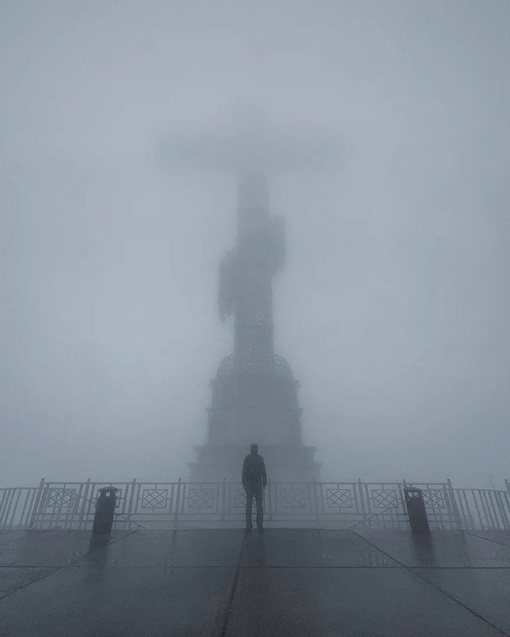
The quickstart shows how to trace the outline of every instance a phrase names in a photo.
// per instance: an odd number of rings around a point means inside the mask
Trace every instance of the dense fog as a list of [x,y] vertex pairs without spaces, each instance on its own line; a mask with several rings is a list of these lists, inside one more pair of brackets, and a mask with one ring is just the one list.
[[234,175],[162,156],[162,147],[229,127],[239,103],[259,103],[273,124],[309,139],[325,137],[340,146],[340,159],[271,175],[271,207],[287,219],[286,266],[274,281],[275,351],[286,357],[299,381],[305,443],[316,446],[324,480],[442,480],[449,477],[459,486],[501,487],[510,474],[509,307],[510,4],[505,0],[270,1],[68,0],[2,0],[0,7],[1,177],[0,486],[33,485],[42,477],[51,480],[170,480],[187,476],[187,462],[195,459],[192,446],[205,442],[211,377],[232,346],[232,322],[220,323],[216,305],[218,262],[235,238],[236,192]]

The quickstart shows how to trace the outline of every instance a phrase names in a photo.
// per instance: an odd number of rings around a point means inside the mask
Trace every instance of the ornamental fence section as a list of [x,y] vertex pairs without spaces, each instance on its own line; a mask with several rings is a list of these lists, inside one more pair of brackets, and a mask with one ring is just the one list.
[[[0,488],[0,530],[45,529],[67,529],[88,530],[92,528],[97,498],[101,487],[112,486],[118,489],[114,526],[116,530],[134,529],[151,530],[186,528],[244,527],[245,495],[242,485],[235,483],[190,483],[181,481],[165,483],[126,482],[122,483],[90,482],[47,482],[42,480],[39,487]],[[510,483],[505,481],[506,490],[472,489],[454,488],[449,480],[444,483],[391,483],[347,482],[269,483],[264,492],[265,523],[269,527],[283,527],[409,529],[403,489],[408,486],[421,488],[430,525],[432,529],[510,530]]]

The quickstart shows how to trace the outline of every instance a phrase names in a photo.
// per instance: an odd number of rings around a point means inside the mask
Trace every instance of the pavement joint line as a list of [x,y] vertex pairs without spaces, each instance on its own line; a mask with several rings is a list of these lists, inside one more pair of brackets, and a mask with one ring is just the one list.
[[[396,566],[389,566],[385,565],[377,566],[355,565],[275,565],[251,565],[243,564],[242,569],[304,569],[309,570],[330,569],[351,569],[370,570],[374,569],[385,570],[397,570],[401,569],[422,570],[478,570],[482,571],[491,570],[510,570],[510,566],[425,566],[417,565],[403,566],[399,564]],[[236,566],[236,564],[222,565],[210,565],[206,564],[192,565],[182,565],[168,564],[166,570],[175,569],[229,569]],[[45,568],[58,569],[75,563],[71,562],[64,565],[47,565],[43,564],[39,565],[0,565],[0,570],[4,568],[17,568],[21,569],[30,568]],[[159,568],[162,564],[160,563],[135,566],[129,565],[124,566],[126,570],[138,570]]]
[[[55,567],[46,567],[42,566],[41,568],[52,568],[51,572],[41,576],[41,577],[31,581],[14,589],[8,593],[4,595],[0,595],[0,601],[11,595],[16,592],[44,579],[53,575],[57,572],[69,566],[77,561],[83,559],[87,555],[96,549],[90,549],[90,544],[88,550],[74,559],[64,565],[59,566]],[[137,531],[130,531],[124,535],[119,538],[114,539],[112,542],[108,541],[104,546],[108,546],[115,543],[120,540],[136,532]]]
[[434,570],[510,570],[510,566],[445,566],[441,567],[433,566],[407,566],[397,562],[397,566],[385,565],[378,566],[356,565],[307,565],[243,565],[243,569],[253,568],[276,569],[351,569],[380,569],[397,570],[401,569]]
[[[236,564],[218,565],[209,565],[205,564],[193,565],[181,565],[167,564],[165,568],[169,569],[205,569],[203,568],[212,569],[231,569],[236,566]],[[138,570],[159,568],[165,564],[163,562],[155,564],[137,565],[139,566],[117,564],[116,567],[123,566],[125,570]],[[74,568],[82,568],[79,566],[74,566]],[[89,568],[89,565],[82,567],[85,568]]]
[[34,568],[51,568],[56,569],[60,567],[62,565],[43,565],[45,564],[39,565],[21,565],[15,564],[11,565],[7,564],[2,564],[1,566],[0,564],[0,569],[7,568],[18,568],[22,569],[29,568],[29,569]]
[[212,637],[225,637],[227,633],[229,620],[231,615],[233,602],[238,583],[239,578],[241,571],[241,567],[245,545],[245,536],[243,536],[239,558],[237,562],[228,598],[228,601],[225,614],[220,626],[218,630],[215,625],[212,632]]
[[242,605],[243,595],[245,583],[246,575],[246,571],[242,568],[241,575],[241,585],[239,593],[239,599],[236,616],[235,625],[236,627],[239,623],[239,619],[241,611]]
[[495,543],[499,545],[504,546],[509,549],[510,549],[510,544],[504,543],[498,540],[490,538],[485,537],[473,531],[465,530],[464,533],[471,535],[479,539],[480,539]]
[[[412,567],[408,567],[396,558],[392,558],[389,554],[377,546],[377,545],[361,535],[358,532],[354,531],[359,537],[363,539],[369,544],[398,563],[413,576],[414,576],[429,585],[438,592],[444,595],[450,599],[455,603],[459,605],[472,614],[480,619],[485,623],[489,625],[507,637],[510,635],[494,623],[475,610],[471,608],[448,592],[437,585],[431,582],[414,571]],[[433,566],[430,570],[434,570]]]
[[[24,533],[24,534],[16,538],[4,541],[0,541],[0,550],[2,546],[3,546],[17,542],[27,539],[27,537],[25,533],[31,529],[27,529]],[[45,535],[51,531],[50,529],[41,532],[41,535]]]
[[0,602],[7,597],[16,592],[44,579],[49,576],[54,574],[54,572],[60,570],[61,566],[60,568],[54,568],[51,572],[41,576],[41,577],[37,578],[18,587],[5,594],[0,596]]

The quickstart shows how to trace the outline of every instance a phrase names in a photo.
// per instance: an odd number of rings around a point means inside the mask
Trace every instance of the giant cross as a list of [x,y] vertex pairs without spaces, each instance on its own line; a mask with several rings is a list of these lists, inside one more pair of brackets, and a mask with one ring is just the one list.
[[211,384],[212,398],[208,413],[208,432],[205,444],[195,447],[196,460],[189,463],[191,482],[239,481],[243,458],[252,442],[258,443],[260,452],[265,458],[269,477],[273,482],[309,482],[320,477],[320,466],[314,459],[315,448],[303,444],[301,412],[298,402],[298,384],[286,359],[274,353],[273,332],[273,300],[272,279],[284,263],[285,244],[283,219],[272,215],[270,210],[268,176],[280,170],[306,163],[311,155],[330,154],[331,144],[318,142],[299,143],[270,131],[258,121],[245,122],[233,135],[202,139],[194,144],[188,143],[178,151],[213,167],[234,173],[237,183],[237,239],[235,247],[225,255],[220,264],[218,305],[221,318],[234,317],[234,351],[223,359]]

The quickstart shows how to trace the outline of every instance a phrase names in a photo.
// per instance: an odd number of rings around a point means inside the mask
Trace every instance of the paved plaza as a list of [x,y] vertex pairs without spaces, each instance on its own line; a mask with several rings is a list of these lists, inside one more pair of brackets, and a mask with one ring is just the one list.
[[416,541],[408,531],[367,531],[362,533],[346,530],[272,529],[247,536],[240,529],[114,532],[108,541],[94,540],[89,531],[0,531],[0,637],[189,637],[202,636],[319,637],[487,637],[510,634],[510,532],[485,532],[435,531],[430,540]]

